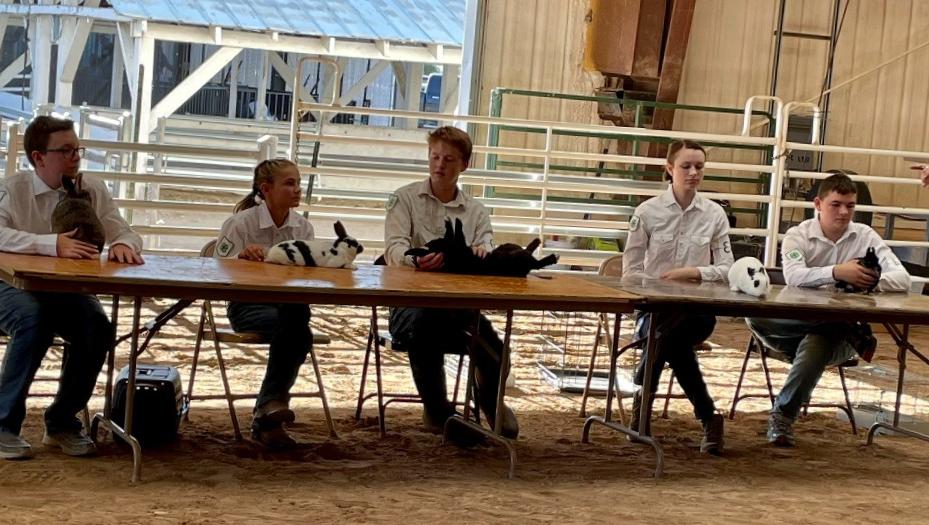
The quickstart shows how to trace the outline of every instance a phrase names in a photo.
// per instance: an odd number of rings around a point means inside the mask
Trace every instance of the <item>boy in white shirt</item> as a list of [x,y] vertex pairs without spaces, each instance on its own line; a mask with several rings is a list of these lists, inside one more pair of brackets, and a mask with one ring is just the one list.
[[[26,412],[25,399],[36,372],[56,333],[70,344],[64,360],[58,394],[45,412],[44,444],[59,447],[66,454],[78,457],[95,453],[95,445],[83,432],[75,414],[88,403],[112,340],[112,326],[96,297],[88,295],[27,292],[0,282],[0,330],[10,336],[0,371],[0,458],[19,459],[32,457],[31,445],[19,436]],[[77,230],[65,233],[52,233],[51,214],[63,194],[62,178],[77,176],[83,150],[70,120],[39,116],[26,128],[24,139],[25,152],[36,171],[15,174],[0,182],[0,251],[81,259],[97,259],[100,255],[96,246],[75,238]],[[142,240],[121,217],[102,181],[91,177],[83,177],[83,188],[90,193],[93,207],[104,228],[109,249],[109,260],[141,265]]]
[[[857,186],[847,175],[837,174],[824,179],[814,200],[818,216],[788,230],[781,247],[783,270],[787,285],[803,287],[834,287],[840,280],[860,289],[875,287],[878,292],[904,292],[909,289],[910,277],[898,259],[875,231],[868,226],[852,222],[857,196]],[[807,401],[826,367],[844,362],[855,356],[856,350],[869,351],[853,346],[857,338],[875,344],[867,324],[843,322],[820,322],[759,318],[752,318],[747,321],[765,343],[787,354],[792,360],[791,369],[770,413],[767,437],[769,442],[777,446],[795,446],[792,425],[802,405]],[[880,274],[859,264],[858,258],[864,256],[869,248],[874,248],[882,270]]]

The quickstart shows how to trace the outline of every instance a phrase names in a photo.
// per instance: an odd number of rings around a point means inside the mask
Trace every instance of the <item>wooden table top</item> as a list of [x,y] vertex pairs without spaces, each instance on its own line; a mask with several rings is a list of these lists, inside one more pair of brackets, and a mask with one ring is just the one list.
[[356,270],[321,268],[291,267],[233,259],[146,255],[144,265],[130,265],[98,260],[79,260],[38,256],[0,253],[0,279],[25,290],[171,298],[356,305],[454,307],[460,308],[630,312],[637,296],[575,276],[560,274],[522,278],[476,276],[423,272],[408,268],[362,265]]
[[644,301],[636,307],[649,311],[687,308],[697,313],[706,308],[706,314],[758,317],[825,320],[829,319],[879,322],[884,321],[917,324],[929,324],[929,296],[907,293],[888,293],[856,294],[840,292],[833,289],[815,289],[774,285],[766,297],[761,298],[730,290],[727,284],[715,282],[695,282],[673,281],[629,276],[623,279],[598,277],[590,278],[593,282],[642,297]]

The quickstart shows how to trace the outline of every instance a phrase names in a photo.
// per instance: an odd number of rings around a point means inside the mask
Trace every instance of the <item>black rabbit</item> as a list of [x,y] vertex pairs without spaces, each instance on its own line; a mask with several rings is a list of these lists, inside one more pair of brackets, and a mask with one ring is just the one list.
[[420,257],[433,253],[440,253],[444,256],[443,271],[449,273],[474,274],[481,274],[481,258],[475,255],[464,236],[462,223],[460,219],[456,219],[454,229],[450,219],[446,218],[445,225],[445,236],[427,242],[424,248],[415,248],[407,250],[404,254]]
[[444,236],[427,242],[426,247],[407,250],[404,255],[422,256],[432,253],[442,253],[444,261],[443,271],[449,273],[525,277],[531,270],[539,269],[557,262],[559,256],[552,254],[540,260],[535,259],[532,253],[540,243],[540,239],[533,239],[525,249],[513,243],[506,243],[494,249],[483,259],[475,255],[465,239],[461,220],[456,218],[454,229],[449,218],[445,220],[446,232]]
[[869,294],[875,289],[879,281],[882,271],[879,260],[873,247],[869,247],[864,257],[859,257],[857,260],[859,265],[863,266],[876,272],[877,278],[874,284],[865,290],[862,290],[844,281],[838,280],[834,286],[841,291],[852,293],[864,291]]
[[75,238],[93,245],[102,252],[106,239],[105,230],[95,211],[90,193],[82,188],[82,174],[78,173],[74,179],[67,176],[62,176],[62,185],[67,192],[55,207],[52,214],[52,233],[66,233],[76,229],[77,231]]
[[540,239],[535,238],[524,248],[512,243],[506,243],[497,247],[482,261],[484,274],[489,275],[524,277],[529,274],[531,270],[537,270],[556,263],[558,259],[557,254],[551,254],[541,259],[536,259],[532,254],[541,242]]

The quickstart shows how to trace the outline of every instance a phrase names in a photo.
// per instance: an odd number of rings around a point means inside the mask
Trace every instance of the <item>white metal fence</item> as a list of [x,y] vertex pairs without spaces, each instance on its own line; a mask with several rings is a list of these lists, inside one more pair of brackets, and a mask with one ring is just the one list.
[[[758,209],[763,221],[756,227],[735,227],[732,234],[765,238],[765,263],[774,265],[782,210],[812,207],[810,202],[782,197],[780,189],[791,179],[822,179],[829,173],[787,170],[785,158],[787,151],[801,150],[858,155],[929,158],[928,153],[818,144],[818,137],[812,137],[812,144],[787,141],[786,131],[790,116],[802,106],[775,101],[775,137],[749,136],[751,106],[765,97],[748,100],[742,134],[714,134],[428,113],[298,102],[293,115],[313,115],[306,123],[295,119],[289,132],[283,124],[235,126],[205,119],[175,118],[160,122],[151,144],[128,142],[132,122],[128,115],[83,113],[80,118],[82,143],[90,150],[84,171],[107,181],[134,228],[146,238],[146,251],[195,254],[231,212],[230,194],[249,192],[252,168],[257,161],[287,152],[298,160],[303,174],[314,177],[311,201],[301,206],[322,236],[332,235],[326,223],[341,219],[374,255],[383,248],[384,201],[397,186],[427,177],[425,131],[372,130],[361,127],[329,124],[326,115],[345,113],[401,119],[428,120],[487,128],[493,126],[531,130],[543,140],[518,147],[476,145],[475,154],[514,159],[536,159],[542,169],[468,169],[459,180],[489,208],[496,235],[523,242],[537,236],[544,238],[543,253],[560,253],[563,263],[590,268],[616,250],[599,245],[579,248],[564,239],[595,238],[614,241],[623,239],[634,205],[610,203],[613,196],[649,197],[663,192],[665,183],[583,173],[565,173],[550,168],[554,165],[662,166],[665,160],[637,155],[604,154],[570,150],[560,135],[596,134],[603,140],[625,141],[632,138],[679,139],[771,149],[770,161],[745,162],[707,162],[707,172],[727,172],[736,177],[754,178],[767,173],[773,182],[767,191],[758,191],[759,185],[739,185],[740,190],[711,196]],[[22,168],[22,123],[5,121],[6,171]],[[857,209],[889,215],[929,216],[929,209],[897,206],[861,206]],[[852,175],[854,181],[914,186],[919,180],[876,174]],[[929,242],[889,240],[889,245],[926,248]]]

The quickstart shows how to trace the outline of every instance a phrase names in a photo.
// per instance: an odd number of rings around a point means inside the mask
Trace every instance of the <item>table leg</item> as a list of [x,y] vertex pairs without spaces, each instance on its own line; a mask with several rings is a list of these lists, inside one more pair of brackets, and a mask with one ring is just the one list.
[[[586,420],[583,428],[581,442],[589,443],[589,434],[591,426],[596,423],[624,434],[633,442],[650,445],[656,451],[656,468],[654,474],[656,478],[662,477],[664,459],[662,447],[659,442],[650,435],[650,425],[652,397],[651,388],[651,376],[656,360],[655,356],[657,339],[655,318],[650,322],[645,355],[646,359],[645,374],[642,389],[642,401],[643,405],[640,414],[639,428],[645,432],[636,432],[621,423],[612,421],[612,394],[616,381],[616,368],[618,357],[629,345],[619,350],[618,345],[620,330],[620,314],[616,314],[614,325],[614,333],[610,350],[611,354],[607,396],[607,404],[604,417],[592,416]],[[638,344],[637,340],[631,344]]]
[[[102,424],[115,435],[124,439],[132,447],[133,457],[133,466],[131,478],[132,483],[140,482],[141,470],[141,446],[137,439],[131,435],[134,411],[134,400],[136,389],[136,373],[139,343],[139,333],[142,297],[134,297],[131,345],[129,360],[129,374],[127,384],[126,401],[124,425],[121,427],[111,420],[112,406],[106,406],[104,413],[95,415],[94,422],[94,430],[98,423]],[[112,390],[112,370],[115,350],[114,346],[109,357],[108,383],[107,388]],[[114,318],[118,299],[114,297]],[[107,399],[106,403],[110,403],[111,394]]]
[[105,388],[104,392],[105,400],[103,412],[94,414],[90,430],[90,438],[95,442],[97,442],[99,423],[104,420],[109,420],[112,407],[113,381],[118,323],[119,301],[119,295],[112,296],[111,312],[112,334],[110,347],[107,352],[107,359],[106,364],[107,368]]
[[929,435],[899,427],[899,416],[903,393],[904,377],[906,366],[906,357],[908,352],[913,354],[929,366],[929,360],[923,355],[908,341],[909,325],[905,324],[902,329],[891,323],[883,323],[888,332],[898,345],[898,363],[899,369],[895,402],[894,419],[892,424],[884,422],[875,422],[869,429],[866,445],[872,444],[878,430],[882,428],[901,434],[929,442]]
[[510,345],[512,329],[513,311],[508,309],[507,314],[502,353],[500,357],[500,371],[496,401],[496,415],[494,423],[494,430],[488,429],[470,420],[471,393],[474,387],[475,381],[474,365],[475,361],[473,358],[474,346],[473,342],[479,328],[479,318],[472,335],[472,343],[469,347],[469,353],[472,354],[469,372],[464,411],[463,415],[455,414],[446,421],[443,436],[443,443],[447,442],[450,425],[455,424],[461,425],[471,429],[506,447],[509,455],[509,468],[507,476],[510,480],[514,477],[517,458],[514,440],[502,436],[502,427],[506,382],[510,366]]

